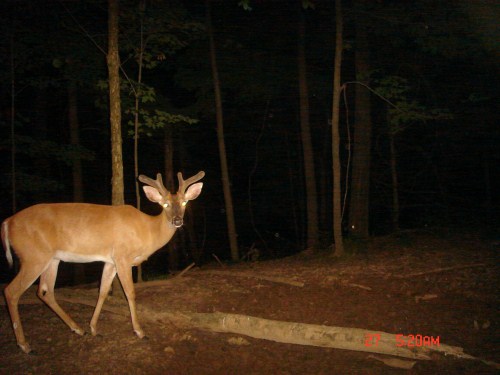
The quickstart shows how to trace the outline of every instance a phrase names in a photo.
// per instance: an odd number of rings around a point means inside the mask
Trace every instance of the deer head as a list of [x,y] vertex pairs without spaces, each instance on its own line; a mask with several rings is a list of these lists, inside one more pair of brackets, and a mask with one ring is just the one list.
[[183,226],[183,218],[186,206],[189,201],[198,197],[202,189],[203,183],[194,183],[204,177],[205,173],[201,171],[194,176],[184,180],[180,171],[177,175],[179,182],[179,189],[177,193],[173,194],[166,189],[162,181],[162,177],[159,172],[155,180],[141,174],[138,178],[139,180],[147,185],[142,187],[149,200],[162,206],[167,216],[168,221],[177,228]]

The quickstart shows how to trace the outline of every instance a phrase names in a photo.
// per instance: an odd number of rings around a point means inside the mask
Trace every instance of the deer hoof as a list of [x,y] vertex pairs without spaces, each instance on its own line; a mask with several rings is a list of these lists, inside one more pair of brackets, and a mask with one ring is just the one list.
[[18,343],[18,345],[24,353],[29,354],[36,354],[31,349],[29,344],[27,343],[23,343],[25,344]]
[[85,335],[86,333],[85,331],[78,327],[73,329],[72,330],[72,331],[81,336]]
[[145,336],[144,330],[143,332],[142,329],[140,330],[134,330],[135,334],[140,338],[143,339]]

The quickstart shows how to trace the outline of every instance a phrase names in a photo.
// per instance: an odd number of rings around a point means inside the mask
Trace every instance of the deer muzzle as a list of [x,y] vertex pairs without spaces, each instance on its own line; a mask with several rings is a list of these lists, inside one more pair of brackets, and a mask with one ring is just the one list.
[[175,216],[172,220],[172,224],[177,228],[181,227],[183,224],[183,218],[178,216]]

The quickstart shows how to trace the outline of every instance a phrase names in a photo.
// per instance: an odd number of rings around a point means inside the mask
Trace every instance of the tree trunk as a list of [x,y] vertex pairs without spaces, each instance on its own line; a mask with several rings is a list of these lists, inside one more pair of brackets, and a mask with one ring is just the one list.
[[135,182],[136,204],[136,208],[140,210],[141,206],[141,202],[140,187],[137,178],[139,175],[138,147],[139,137],[139,117],[140,101],[142,93],[141,87],[142,81],[143,60],[144,50],[144,46],[143,19],[145,7],[145,1],[141,0],[139,8],[140,16],[140,39],[139,54],[137,58],[138,64],[137,87],[134,93],[135,104],[134,109],[134,175],[136,178]]
[[300,107],[300,117],[301,135],[304,164],[304,172],[306,192],[307,231],[307,241],[306,239],[307,248],[313,248],[317,245],[318,237],[318,219],[317,196],[316,178],[315,171],[314,155],[311,135],[309,109],[309,102],[306,70],[305,45],[305,22],[302,9],[299,9],[298,38],[298,67],[299,85]]
[[[80,146],[79,131],[77,86],[75,82],[70,80],[68,83],[68,119],[70,131],[70,144],[76,149]],[[84,202],[83,191],[83,184],[82,169],[81,156],[79,152],[74,152],[72,156],[72,169],[73,191],[73,202]]]
[[[77,86],[75,82],[69,79],[67,88],[68,100],[68,119],[70,131],[70,142],[74,149],[72,156],[72,168],[73,190],[73,202],[83,202],[83,185],[82,170],[81,155],[76,149],[80,146],[79,133],[78,106]],[[85,263],[73,263],[73,284],[76,285],[84,284],[86,279],[85,274]]]
[[491,190],[492,183],[491,182],[491,168],[489,160],[491,153],[483,149],[482,152],[482,159],[483,181],[483,197],[482,202],[485,212],[487,219],[494,219],[494,214],[493,209],[494,205]]
[[335,54],[334,65],[333,95],[332,112],[332,149],[333,171],[333,230],[335,245],[335,251],[334,255],[338,257],[343,255],[344,251],[342,233],[342,213],[341,190],[341,168],[339,150],[339,114],[341,90],[340,82],[341,74],[341,67],[343,44],[343,32],[341,0],[335,0],[336,36]]
[[[118,46],[119,30],[119,0],[108,0],[108,48],[107,61],[109,80],[109,102],[110,110],[111,144],[112,178],[111,182],[112,188],[112,205],[124,205],[124,200],[123,162],[122,153],[121,116],[120,87],[120,82],[119,71],[120,63]],[[113,280],[113,289],[118,290],[119,286],[118,277]]]
[[[36,88],[36,96],[34,104],[34,124],[32,134],[34,140],[42,142],[47,141],[48,137],[48,92],[47,88]],[[51,168],[51,160],[47,157],[37,157],[33,162],[35,168],[33,173],[41,178],[42,182],[44,180],[48,181],[52,179]],[[37,198],[42,201],[48,201],[50,198],[50,194],[47,189],[43,189],[37,193]]]
[[[172,192],[176,190],[174,179],[173,150],[173,130],[171,124],[166,124],[164,131],[164,145],[165,183],[168,190]],[[172,238],[167,245],[168,257],[168,270],[177,270],[179,267],[179,251],[178,246],[179,234],[178,234]]]
[[[16,177],[17,173],[16,166],[16,144],[15,140],[16,132],[15,125],[16,103],[15,99],[16,95],[16,78],[15,73],[14,50],[14,42],[11,34],[10,43],[10,80],[11,92],[10,121],[11,163],[11,190],[12,188],[11,197],[12,202],[11,206],[13,216],[17,211],[17,190]],[[17,272],[17,261],[16,263],[16,274]]]
[[319,206],[319,227],[320,235],[324,232],[330,232],[331,226],[330,222],[331,220],[331,209],[330,205],[331,201],[330,191],[331,187],[331,180],[330,176],[331,166],[331,144],[332,146],[331,138],[330,119],[331,113],[329,108],[325,114],[325,118],[324,122],[325,126],[323,131],[321,146],[321,150],[318,168],[319,172],[318,178]]
[[[369,235],[369,203],[370,181],[371,141],[371,108],[370,93],[367,88],[361,85],[357,85],[355,95],[355,116],[353,145],[352,174],[350,200],[349,223],[348,227],[349,233],[353,238],[366,239]],[[355,55],[355,61],[356,77],[357,81],[364,83],[368,85],[368,77],[370,68],[369,63],[369,50],[366,30],[366,26],[363,19],[364,15],[356,18]]]
[[[392,228],[394,232],[399,231],[399,217],[400,213],[399,198],[399,191],[397,169],[397,154],[395,144],[395,136],[391,129],[389,132],[390,150],[390,163],[392,186],[392,213],[391,217],[392,221]],[[387,122],[390,124],[390,121]]]
[[[293,165],[295,164],[290,151],[291,147],[288,134],[289,133],[285,132],[285,146],[287,158],[288,176],[288,181],[290,188],[288,189],[289,193],[289,198],[290,202],[295,202],[297,199],[297,194],[294,187],[296,186],[295,183]],[[303,233],[299,220],[297,212],[297,208],[295,204],[289,204],[290,208],[291,214],[293,221],[293,228],[296,242],[302,246],[303,244],[301,233]]]
[[238,261],[239,257],[237,237],[232,199],[225,144],[224,136],[223,113],[222,102],[220,88],[220,82],[218,73],[215,44],[211,20],[210,1],[206,0],[207,22],[207,30],[209,38],[211,66],[214,86],[217,126],[217,133],[222,179],[227,221],[229,241],[230,245],[231,257],[233,261]]
[[172,125],[166,124],[164,131],[164,158],[165,180],[165,185],[167,189],[172,192],[176,190],[176,183],[174,179],[174,165],[173,156],[174,152],[173,131]]
[[110,114],[111,136],[112,176],[112,205],[124,205],[124,200],[123,164],[122,153],[121,116],[120,87],[120,81],[119,72],[120,62],[118,45],[119,31],[119,0],[109,0],[108,7],[108,49],[107,60],[109,80],[109,98]]
[[[143,35],[143,19],[145,7],[145,1],[141,1],[140,4],[139,9],[141,17],[140,20],[140,41],[138,61],[138,68],[137,87],[134,93],[135,98],[134,117],[134,169],[135,185],[136,203],[136,207],[139,211],[141,208],[141,199],[139,183],[137,178],[139,175],[139,163],[138,159],[139,155],[138,151],[139,133],[139,114],[141,94],[142,73],[143,65],[144,44]],[[137,268],[137,283],[143,282],[142,269],[142,263]]]

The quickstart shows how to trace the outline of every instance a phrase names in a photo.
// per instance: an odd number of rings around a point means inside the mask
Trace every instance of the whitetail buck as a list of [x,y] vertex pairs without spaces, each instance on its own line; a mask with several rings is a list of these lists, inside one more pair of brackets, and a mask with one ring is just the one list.
[[178,194],[171,194],[163,185],[161,174],[154,180],[142,175],[138,179],[149,186],[142,186],[147,198],[163,207],[162,213],[157,216],[148,216],[130,205],[110,206],[78,203],[44,204],[35,205],[25,209],[2,222],[1,235],[8,262],[12,266],[11,246],[20,260],[20,271],[4,291],[17,343],[24,352],[29,353],[31,349],[24,335],[18,311],[18,303],[22,294],[40,277],[38,295],[73,331],[80,335],[85,333],[62,309],[55,300],[54,287],[60,261],[83,263],[97,261],[104,261],[104,266],[98,300],[90,323],[91,335],[96,335],[96,325],[103,303],[117,273],[128,301],[133,328],[139,338],[144,338],[144,332],[137,319],[134,288],[132,276],[132,267],[140,264],[156,251],[168,243],[176,231],[183,223],[183,218],[187,202],[196,198],[201,192],[203,184],[199,180],[205,175],[203,171],[185,181],[178,172],[179,186]]

